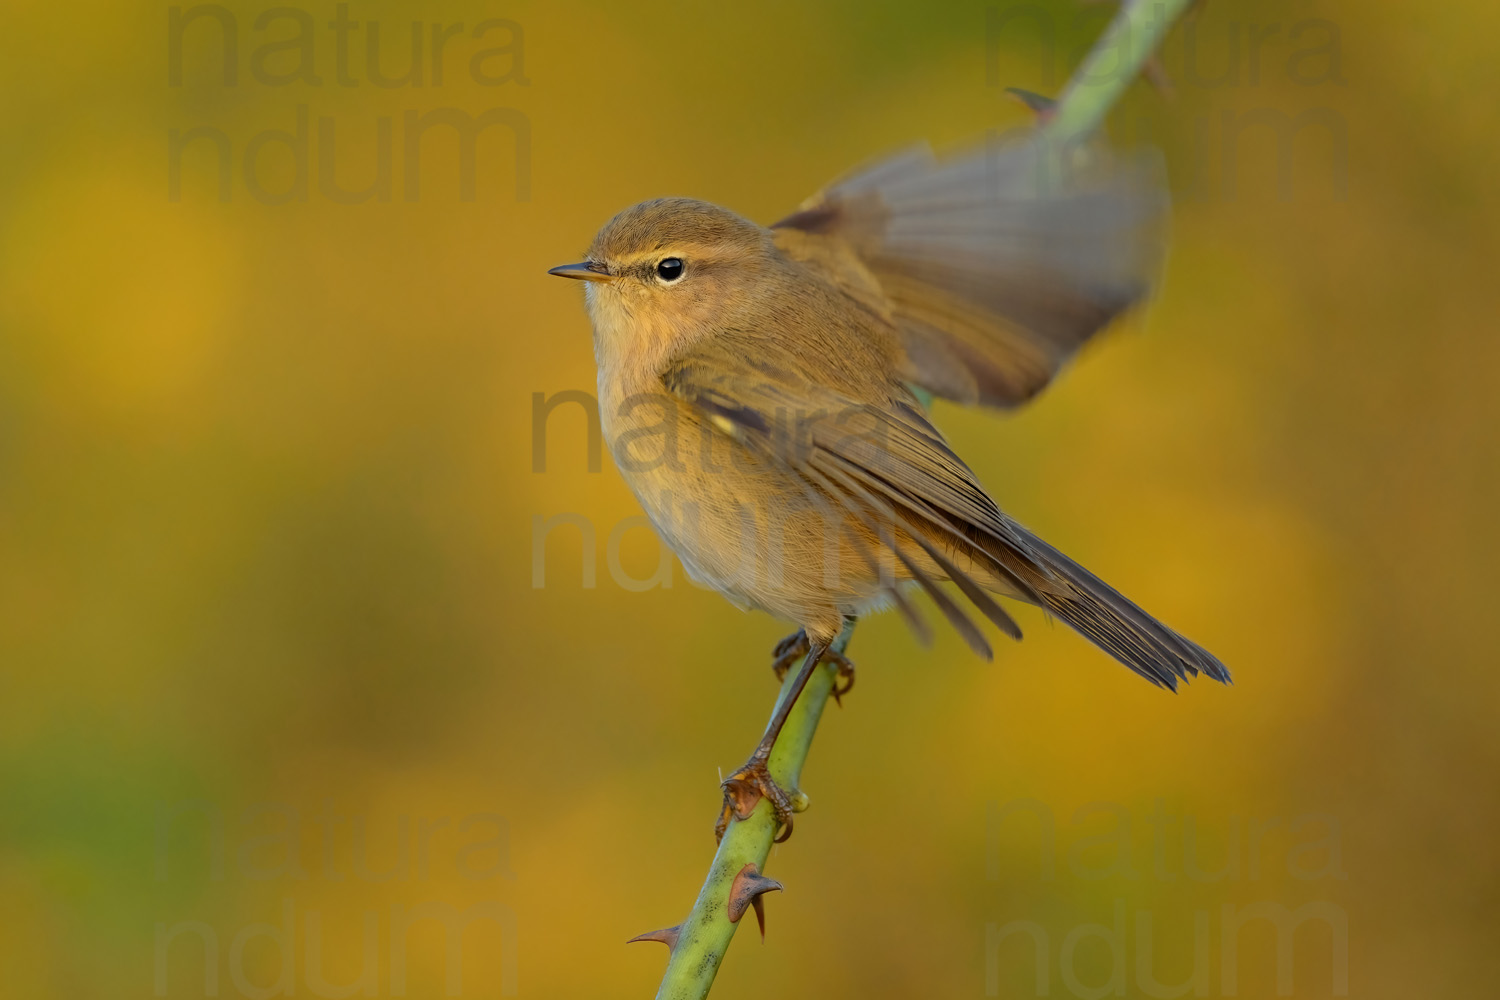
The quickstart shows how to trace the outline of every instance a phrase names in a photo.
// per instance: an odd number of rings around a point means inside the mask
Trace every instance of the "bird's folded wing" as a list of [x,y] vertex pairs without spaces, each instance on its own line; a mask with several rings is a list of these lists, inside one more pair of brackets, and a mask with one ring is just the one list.
[[925,148],[886,161],[835,184],[806,201],[796,213],[773,226],[783,252],[818,267],[846,291],[884,311],[900,330],[912,382],[947,399],[1005,407],[1021,404],[1043,388],[1084,341],[1145,295],[1160,259],[1166,204],[1157,158],[1147,152],[1125,156],[1091,148],[1082,165],[1060,174],[1049,151],[1034,139],[992,144],[967,155],[940,162]]
[[[700,343],[675,360],[661,376],[666,389],[696,409],[711,424],[759,458],[788,472],[788,487],[804,491],[820,508],[831,503],[848,516],[841,520],[881,588],[925,637],[926,629],[896,585],[898,578],[915,580],[975,650],[989,657],[989,643],[937,581],[951,579],[976,608],[1007,634],[1019,639],[1020,629],[987,591],[993,588],[1043,607],[1152,683],[1175,689],[1177,682],[1202,672],[1226,682],[1229,673],[1213,655],[1167,627],[1083,568],[1003,514],[901,386],[890,382],[882,393],[852,376],[843,390],[807,380],[791,349],[777,341],[729,332]],[[906,572],[894,576],[884,569],[894,558]],[[863,393],[848,387],[863,384]]]
[[[1046,568],[1030,556],[1024,534],[1004,516],[905,390],[893,382],[885,399],[860,399],[799,377],[796,358],[768,356],[779,348],[762,338],[742,343],[731,333],[698,345],[662,373],[666,389],[698,409],[713,425],[759,457],[786,470],[801,490],[838,506],[874,569],[882,552],[891,554],[930,596],[976,650],[989,656],[988,644],[948,596],[936,587],[924,567],[937,566],[940,576],[952,579],[976,606],[1008,634],[1020,637],[1015,623],[965,569],[980,559],[988,572],[1007,580],[1023,594]],[[912,618],[899,590],[891,585],[888,595]]]

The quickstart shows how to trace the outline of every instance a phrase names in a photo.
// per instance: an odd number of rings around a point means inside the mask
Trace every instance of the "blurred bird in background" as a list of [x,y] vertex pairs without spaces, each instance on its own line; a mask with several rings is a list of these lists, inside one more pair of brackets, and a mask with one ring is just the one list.
[[973,607],[1014,640],[1022,633],[995,595],[1037,604],[1150,682],[1169,688],[1201,672],[1227,683],[1225,666],[1003,513],[926,416],[921,393],[1001,408],[1017,407],[1038,393],[1088,338],[1145,295],[1159,258],[1167,200],[1151,155],[1112,155],[1097,147],[1067,158],[1034,136],[939,162],[925,150],[896,157],[832,186],[768,229],[705,201],[666,197],[629,208],[604,225],[583,260],[548,273],[583,280],[594,332],[601,418],[614,459],[657,530],[694,578],[742,607],[762,609],[801,628],[775,650],[778,674],[802,656],[799,674],[746,765],[725,779],[718,833],[768,797],[786,838],[792,830],[793,799],[766,770],[772,746],[812,670],[827,659],[839,665],[838,696],[853,684],[853,666],[830,647],[848,620],[888,605],[898,608],[925,640],[928,632],[907,594],[921,589],[979,655],[992,656],[988,640],[940,583],[950,580]]

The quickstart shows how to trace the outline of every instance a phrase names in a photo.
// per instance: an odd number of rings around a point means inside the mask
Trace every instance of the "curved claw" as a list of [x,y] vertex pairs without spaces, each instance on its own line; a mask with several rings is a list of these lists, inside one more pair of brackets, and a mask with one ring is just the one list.
[[799,629],[798,631],[780,640],[773,651],[773,656],[780,658],[790,656],[798,656],[805,655],[809,648],[807,636],[805,630]]
[[714,829],[716,844],[722,841],[734,811],[727,795]]
[[835,663],[839,668],[831,694],[837,704],[842,707],[842,697],[848,694],[854,688],[856,676],[856,670],[853,663],[841,654],[830,651],[824,658],[826,661]]
[[781,640],[773,650],[773,659],[772,670],[779,682],[784,681],[787,671],[810,650],[807,636],[802,629]]
[[770,801],[775,819],[782,828],[773,842],[784,843],[792,834],[794,805],[792,799],[771,777],[764,760],[754,758],[720,784],[725,797],[715,829],[716,840],[722,840],[731,818],[745,820],[750,816],[763,797]]

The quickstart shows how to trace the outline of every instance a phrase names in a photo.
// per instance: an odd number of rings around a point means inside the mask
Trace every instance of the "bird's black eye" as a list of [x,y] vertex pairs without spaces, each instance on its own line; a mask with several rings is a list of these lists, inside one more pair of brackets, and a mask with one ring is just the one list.
[[684,269],[683,261],[679,258],[669,257],[659,262],[656,268],[657,273],[662,280],[669,282],[677,280],[682,274]]

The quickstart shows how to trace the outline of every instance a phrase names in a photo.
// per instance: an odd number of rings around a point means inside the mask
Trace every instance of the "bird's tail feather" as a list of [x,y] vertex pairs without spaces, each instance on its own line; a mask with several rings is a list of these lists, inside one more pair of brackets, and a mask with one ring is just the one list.
[[1222,683],[1231,683],[1230,674],[1223,664],[1206,650],[1167,627],[1084,568],[1020,526],[1030,555],[1053,576],[1051,580],[1037,579],[1034,587],[1045,609],[1120,662],[1153,683],[1175,690],[1179,679],[1185,680],[1201,672]]

